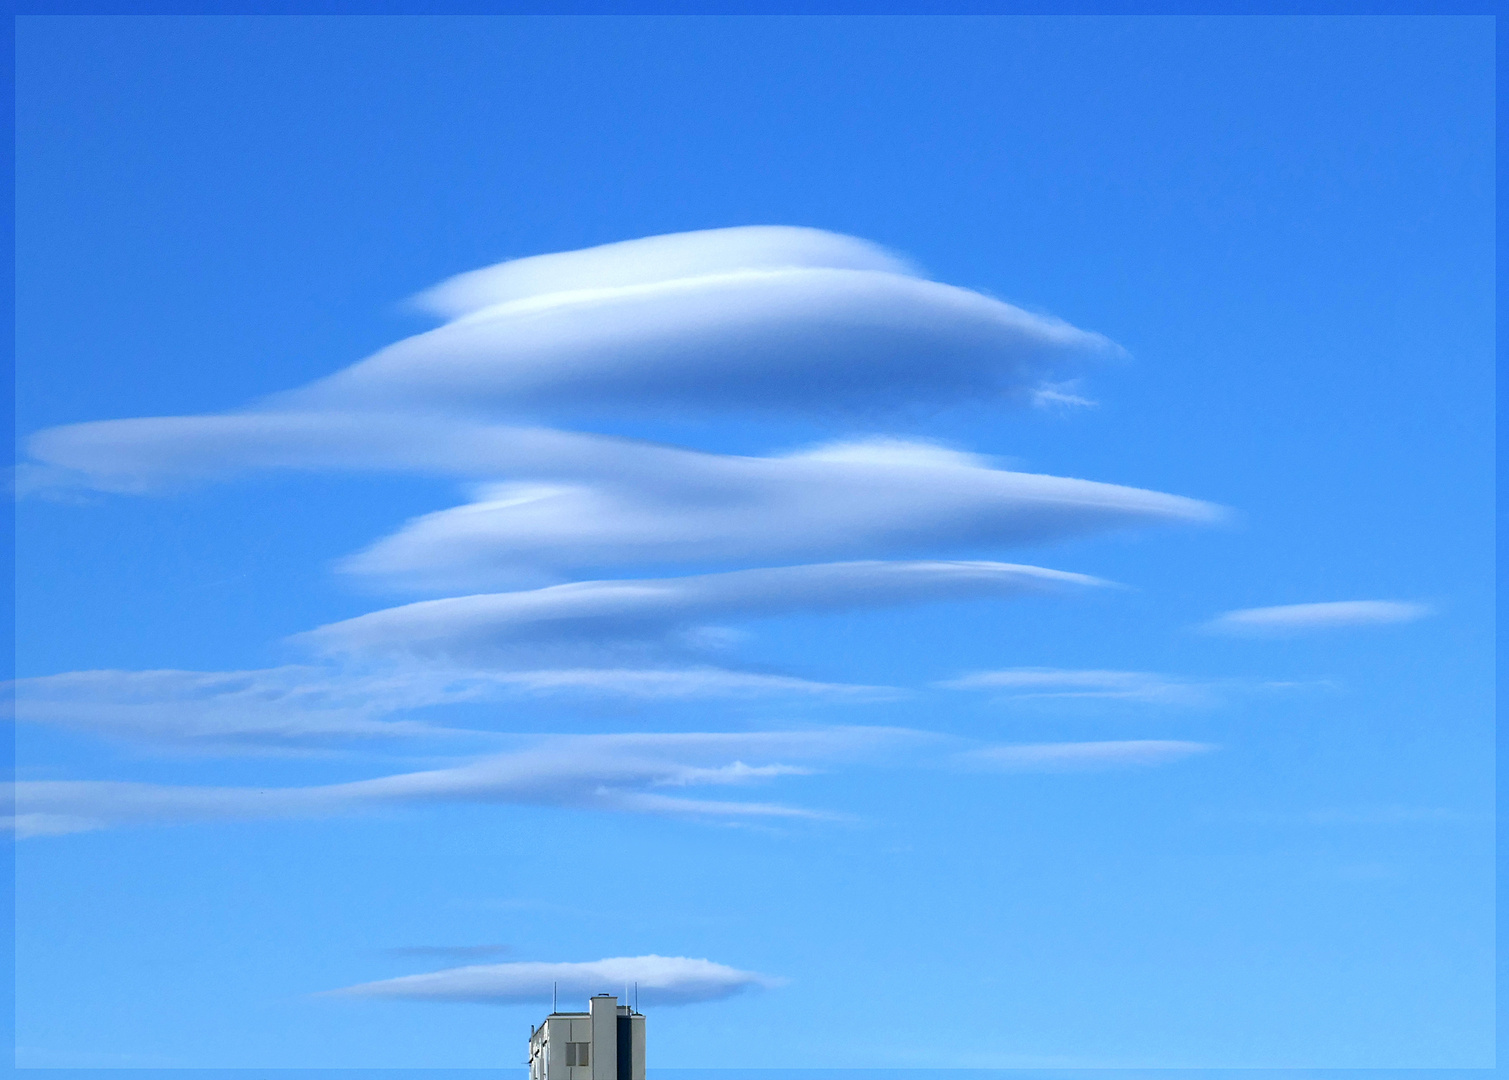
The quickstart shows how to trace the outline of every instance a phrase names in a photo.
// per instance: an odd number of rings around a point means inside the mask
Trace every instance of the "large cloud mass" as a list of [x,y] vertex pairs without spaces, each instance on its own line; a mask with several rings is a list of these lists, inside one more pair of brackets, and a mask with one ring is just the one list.
[[[973,291],[930,280],[892,253],[862,240],[798,227],[746,227],[656,237],[510,261],[448,279],[417,299],[447,321],[312,383],[221,415],[116,419],[57,428],[33,435],[21,485],[151,493],[265,468],[401,472],[467,481],[469,501],[408,521],[339,564],[348,575],[444,598],[370,613],[298,636],[322,661],[242,672],[77,672],[18,683],[18,718],[165,745],[304,751],[341,740],[465,735],[520,749],[353,782],[278,787],[30,780],[17,786],[18,829],[33,836],[130,824],[272,818],[439,802],[470,801],[734,819],[812,817],[813,812],[783,804],[694,798],[667,790],[731,784],[831,768],[878,747],[940,747],[941,737],[874,727],[791,732],[521,737],[444,727],[422,711],[547,693],[614,692],[644,699],[772,695],[861,702],[889,689],[819,682],[712,661],[731,621],[877,605],[1062,591],[1102,584],[1084,575],[988,560],[1003,549],[1158,523],[1214,521],[1222,512],[1206,503],[1139,488],[1002,469],[987,459],[919,441],[856,437],[798,451],[722,454],[542,426],[569,417],[736,413],[876,416],[879,407],[1049,401],[1087,360],[1119,352],[1107,339]],[[1199,743],[1123,741],[973,749],[934,763],[998,771],[1157,763],[1199,752]],[[1170,691],[1126,672],[1050,678],[995,673],[996,689],[1146,696]]]
[[804,268],[738,271],[658,282],[537,295],[484,308],[429,332],[404,340],[289,397],[301,406],[359,408],[423,407],[470,412],[629,412],[645,409],[824,409],[989,397],[1024,398],[1083,358],[1112,351],[1106,339],[965,289],[879,271]]

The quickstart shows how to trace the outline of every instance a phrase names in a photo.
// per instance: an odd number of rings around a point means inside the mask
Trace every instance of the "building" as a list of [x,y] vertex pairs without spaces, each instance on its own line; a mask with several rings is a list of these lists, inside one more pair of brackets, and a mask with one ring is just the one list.
[[645,1080],[645,1033],[644,1016],[625,1005],[619,1005],[616,995],[600,994],[589,999],[589,1012],[552,1012],[539,1027],[532,1029],[529,1044],[530,1080]]

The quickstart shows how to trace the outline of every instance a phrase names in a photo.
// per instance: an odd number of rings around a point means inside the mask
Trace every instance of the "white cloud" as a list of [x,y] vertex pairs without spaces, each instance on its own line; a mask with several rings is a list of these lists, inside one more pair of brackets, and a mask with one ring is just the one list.
[[1239,636],[1283,636],[1360,626],[1392,624],[1414,621],[1431,614],[1431,608],[1421,603],[1372,600],[1360,600],[1289,605],[1238,610],[1225,613],[1204,625],[1208,632]]
[[619,993],[625,985],[636,984],[642,1004],[664,1006],[719,1000],[753,989],[777,986],[783,981],[701,959],[649,955],[573,963],[523,962],[468,966],[362,984],[327,993],[344,996],[441,1002],[508,1004],[550,1001],[555,986],[564,998],[585,998],[596,993]]
[[1115,741],[1050,743],[992,746],[966,752],[958,759],[965,767],[988,771],[1019,772],[1055,772],[1088,771],[1167,764],[1214,750],[1211,744],[1174,740],[1123,740]]
[[201,753],[262,753],[347,744],[357,740],[436,738],[496,738],[496,732],[449,727],[414,719],[386,719],[394,714],[439,706],[515,701],[522,695],[574,693],[657,700],[813,696],[863,701],[896,696],[891,688],[817,682],[787,676],[733,671],[708,666],[673,668],[551,668],[522,671],[486,671],[436,665],[422,667],[398,664],[381,671],[350,671],[328,666],[299,665],[235,672],[154,671],[84,671],[18,680],[13,685],[17,721],[63,727],[112,738]]
[[462,318],[399,343],[305,388],[279,394],[248,411],[219,416],[166,417],[76,425],[39,433],[28,446],[44,470],[28,470],[34,486],[73,479],[109,489],[148,488],[176,478],[213,476],[226,469],[337,467],[422,469],[496,476],[511,470],[488,443],[505,442],[503,458],[527,449],[479,421],[488,412],[512,419],[549,413],[771,409],[826,412],[851,406],[990,398],[1031,401],[1065,399],[1060,380],[1087,357],[1117,352],[1105,339],[970,291],[920,279],[903,262],[867,242],[808,229],[763,227],[680,234],[520,260],[455,277],[424,296],[429,307]]
[[1107,670],[1083,670],[1025,667],[975,673],[936,684],[947,689],[996,691],[1007,697],[1022,699],[1043,698],[1106,699],[1158,705],[1206,705],[1214,702],[1213,684],[1181,679],[1157,673]]
[[392,808],[458,803],[540,806],[728,821],[828,819],[840,816],[780,803],[710,799],[689,794],[699,788],[741,786],[864,763],[902,767],[938,767],[995,772],[1067,772],[1165,764],[1213,749],[1205,743],[1157,740],[960,747],[965,740],[904,728],[846,727],[805,731],[535,736],[518,750],[482,757],[465,764],[344,783],[302,787],[198,787],[115,781],[19,781],[15,786],[15,831],[25,838],[126,826],[260,820],[359,813]]
[[280,399],[302,409],[425,408],[474,414],[616,414],[666,410],[776,410],[801,412],[985,398],[1028,403],[1042,383],[1057,381],[1093,357],[1115,355],[1115,347],[1102,337],[965,289],[887,272],[828,268],[784,268],[734,271],[614,287],[582,288],[506,301],[397,343],[346,369]]
[[1214,506],[1175,496],[1106,484],[993,469],[931,446],[885,442],[824,447],[814,453],[772,458],[704,458],[646,476],[618,476],[610,484],[591,481],[496,484],[480,487],[470,504],[423,516],[340,564],[346,572],[416,589],[450,591],[538,582],[553,575],[604,571],[623,567],[931,555],[1039,543],[1123,527],[1172,522],[1212,522],[1221,516]]
[[425,706],[479,700],[484,681],[455,674],[419,671],[353,675],[308,665],[289,665],[277,668],[227,672],[96,670],[22,679],[13,683],[17,721],[66,727],[112,737],[200,745],[205,748],[264,747],[359,739],[454,735],[461,732],[416,721],[382,719],[391,714]]
[[713,667],[669,668],[597,668],[551,669],[488,673],[488,677],[500,685],[540,694],[575,692],[661,700],[762,697],[786,695],[817,696],[854,700],[877,700],[895,697],[903,693],[891,687],[841,683],[827,683],[785,676],[736,671]]
[[685,278],[740,271],[809,268],[865,270],[919,277],[912,264],[868,241],[811,228],[784,226],[744,226],[647,237],[579,250],[515,259],[455,276],[415,297],[416,306],[452,320],[495,305],[552,293],[660,283]]
[[364,615],[299,635],[294,640],[326,653],[389,656],[517,668],[566,659],[655,661],[701,651],[696,624],[711,620],[745,620],[803,612],[850,609],[943,600],[1043,594],[1104,584],[1091,577],[1028,566],[980,561],[885,562],[864,561],[748,570],[680,578],[587,581],[516,592],[473,595],[420,602]]
[[463,765],[339,784],[284,788],[196,787],[113,781],[23,781],[15,784],[15,828],[20,836],[52,835],[130,825],[252,820],[346,814],[397,806],[462,802],[565,807],[672,816],[736,819],[822,818],[824,814],[780,804],[713,800],[664,794],[667,789],[738,785],[811,772],[814,766],[856,761],[935,741],[936,737],[903,729],[869,727],[790,732],[587,735],[538,737],[523,749],[484,757]]
[[416,519],[342,564],[346,572],[422,589],[455,590],[528,584],[633,565],[678,565],[931,555],[1037,543],[1130,526],[1219,520],[1223,512],[1204,502],[1134,488],[992,468],[979,458],[924,443],[879,439],[826,445],[798,453],[770,457],[718,455],[601,436],[393,417],[245,414],[103,422],[47,431],[33,439],[33,450],[54,471],[34,476],[34,484],[78,478],[108,490],[148,491],[241,468],[266,467],[395,469],[473,477],[511,475],[510,482],[479,485],[471,503]]

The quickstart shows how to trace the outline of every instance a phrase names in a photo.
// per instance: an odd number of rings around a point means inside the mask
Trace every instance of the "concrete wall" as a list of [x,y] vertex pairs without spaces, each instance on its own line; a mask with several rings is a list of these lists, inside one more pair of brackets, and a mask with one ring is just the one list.
[[646,1080],[645,1051],[645,1018],[642,1014],[631,1015],[631,1027],[633,1039],[632,1074],[631,1080]]
[[[530,1080],[618,1080],[618,1034],[620,1017],[627,1019],[630,1039],[630,1080],[646,1080],[645,1051],[645,1017],[629,1013],[628,1006],[618,1006],[616,996],[600,995],[589,1000],[589,1013],[551,1014],[530,1038]],[[586,1067],[567,1065],[567,1043],[584,1043],[589,1045],[589,1063]]]
[[[617,1023],[618,1005],[616,996],[598,995],[589,1000],[593,1044],[590,1059],[590,1080],[617,1080]],[[574,1075],[568,1080],[579,1080]]]

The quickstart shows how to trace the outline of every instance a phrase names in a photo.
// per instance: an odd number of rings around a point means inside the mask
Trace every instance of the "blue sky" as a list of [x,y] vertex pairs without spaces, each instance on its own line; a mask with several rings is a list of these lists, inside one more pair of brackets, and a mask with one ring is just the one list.
[[[653,1067],[1482,1067],[1492,1064],[1492,23],[1482,18],[212,18],[23,18],[18,31],[18,645],[17,1064],[77,1068],[475,1068],[513,1065],[556,980],[576,995],[641,982]],[[505,260],[581,251],[458,279]]]

